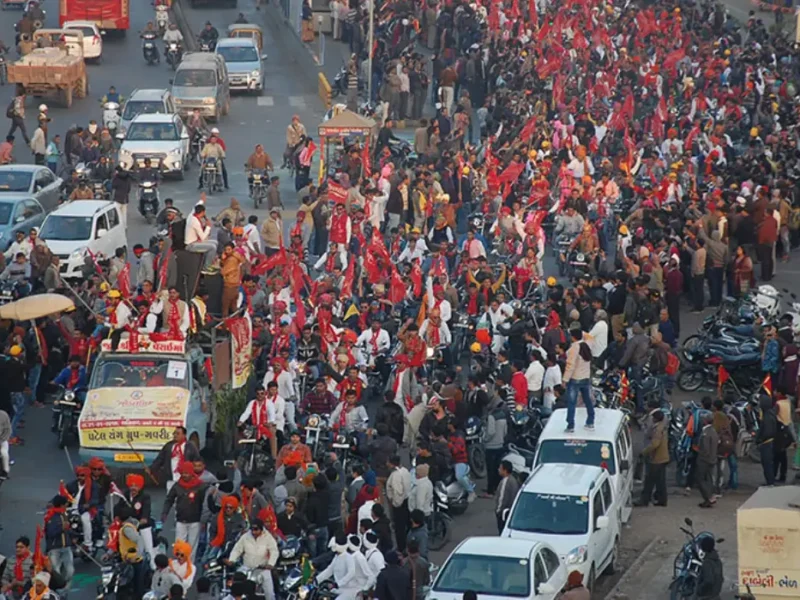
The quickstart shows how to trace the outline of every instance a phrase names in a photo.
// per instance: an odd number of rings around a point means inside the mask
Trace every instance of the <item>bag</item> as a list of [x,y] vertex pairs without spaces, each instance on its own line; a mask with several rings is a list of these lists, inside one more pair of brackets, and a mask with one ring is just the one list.
[[730,422],[719,431],[718,457],[727,457],[733,452],[735,448],[733,435],[731,429]]
[[646,327],[656,323],[656,316],[653,304],[646,300],[639,303],[636,313],[636,320],[642,327]]
[[593,358],[591,349],[586,342],[581,342],[579,346],[579,355],[584,361],[591,362],[592,358]]
[[667,360],[665,370],[666,375],[671,376],[675,376],[680,368],[680,360],[675,353],[671,351],[667,353]]
[[7,108],[6,113],[6,117],[10,119],[14,118],[16,116],[15,107],[15,99],[12,99]]

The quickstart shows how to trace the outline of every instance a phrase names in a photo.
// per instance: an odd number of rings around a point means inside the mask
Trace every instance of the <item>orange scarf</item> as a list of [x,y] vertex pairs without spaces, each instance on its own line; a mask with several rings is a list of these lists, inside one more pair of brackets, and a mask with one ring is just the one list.
[[227,496],[222,499],[220,510],[217,517],[217,533],[210,543],[212,547],[218,548],[223,546],[226,537],[225,524],[225,510],[227,506],[231,506],[238,510],[239,504],[238,499],[234,496]]

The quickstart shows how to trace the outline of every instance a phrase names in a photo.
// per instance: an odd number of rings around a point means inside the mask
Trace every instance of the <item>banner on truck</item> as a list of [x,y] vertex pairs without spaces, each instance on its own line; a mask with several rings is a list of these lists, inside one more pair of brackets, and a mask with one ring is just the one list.
[[243,387],[249,378],[252,366],[252,325],[248,314],[244,317],[236,318],[225,320],[231,335],[231,369],[232,373],[231,380],[231,385],[232,389],[237,389]]

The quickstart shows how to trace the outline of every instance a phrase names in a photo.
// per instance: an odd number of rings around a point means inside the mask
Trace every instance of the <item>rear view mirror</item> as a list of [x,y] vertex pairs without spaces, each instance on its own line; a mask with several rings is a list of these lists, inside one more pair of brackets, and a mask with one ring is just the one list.
[[96,237],[99,239],[103,237],[107,234],[107,230],[105,229],[98,229]]
[[268,59],[268,55],[265,53],[266,54],[262,54],[260,58],[261,58],[262,62],[263,61]]
[[544,582],[538,585],[538,593],[547,595],[548,594],[554,594],[558,591],[550,582]]
[[503,521],[507,521],[510,511],[510,509],[509,508],[505,508],[502,513],[502,515]]
[[25,221],[25,217],[23,216],[19,216],[15,219],[15,223],[21,223]]
[[608,517],[604,515],[599,517],[598,517],[596,521],[596,528],[599,529],[605,529],[609,527],[610,522],[609,517]]
[[692,519],[688,518],[688,517],[684,519],[684,521],[687,526],[691,527],[694,525]]

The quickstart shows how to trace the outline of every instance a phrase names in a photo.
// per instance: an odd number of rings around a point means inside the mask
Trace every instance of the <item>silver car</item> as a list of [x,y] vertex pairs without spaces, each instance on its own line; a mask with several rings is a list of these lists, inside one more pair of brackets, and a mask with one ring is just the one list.
[[16,197],[23,196],[35,198],[47,212],[53,210],[58,206],[62,179],[53,174],[51,170],[44,166],[28,164],[11,164],[0,166],[0,202],[7,196],[12,196]]
[[264,77],[262,64],[267,55],[260,56],[256,41],[251,38],[225,38],[218,41],[215,52],[225,60],[228,72],[228,78],[231,90],[253,91],[259,93],[264,89]]

